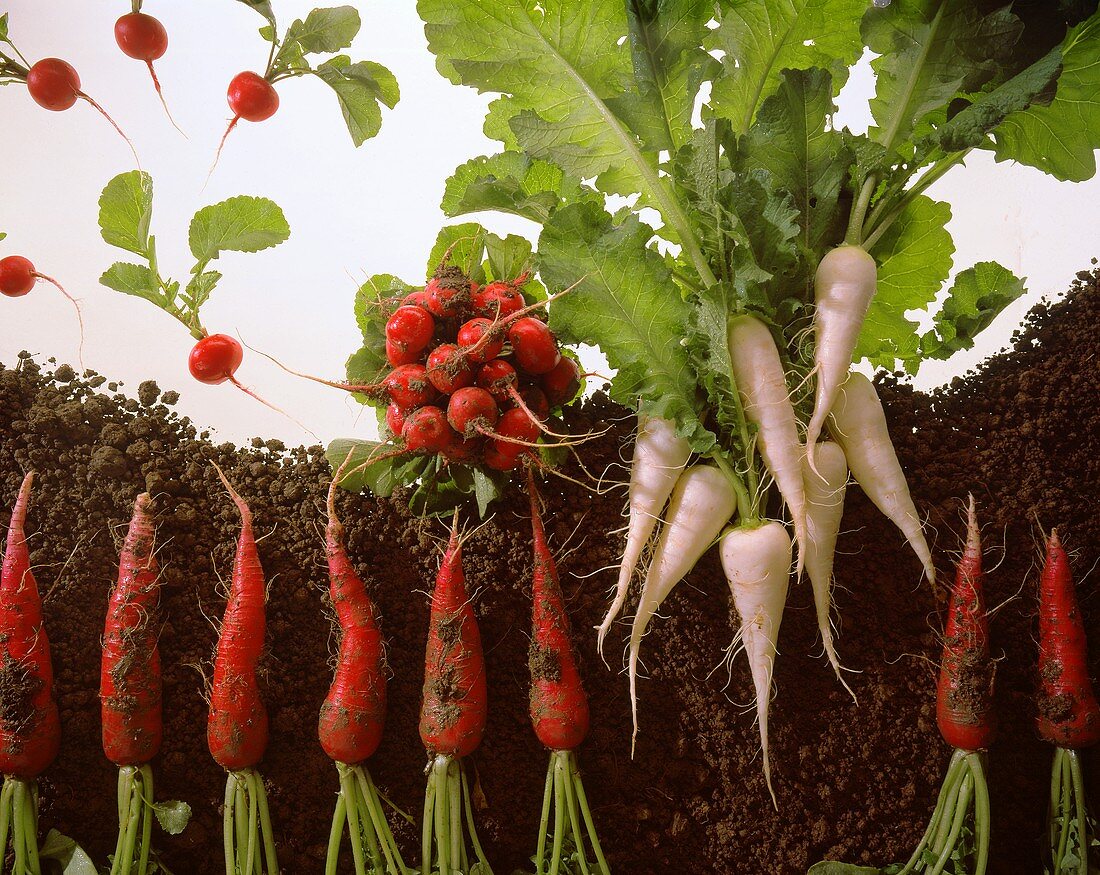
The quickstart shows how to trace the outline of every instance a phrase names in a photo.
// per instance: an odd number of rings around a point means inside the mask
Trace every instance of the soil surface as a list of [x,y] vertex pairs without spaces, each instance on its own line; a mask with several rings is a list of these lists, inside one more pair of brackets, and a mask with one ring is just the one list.
[[[578,754],[611,868],[628,873],[798,873],[823,856],[879,865],[906,858],[927,822],[949,754],[934,725],[934,674],[940,648],[940,609],[900,536],[855,487],[850,490],[837,563],[840,652],[860,704],[854,705],[820,656],[808,584],[794,585],[782,630],[771,721],[773,767],[780,811],[773,811],[763,781],[746,663],[722,666],[733,630],[728,593],[713,551],[669,598],[645,643],[638,750],[631,762],[629,705],[618,659],[625,626],[610,636],[611,671],[595,655],[594,636],[620,541],[622,491],[598,497],[555,478],[546,484],[547,525],[573,622],[592,707],[592,732]],[[322,499],[330,472],[319,451],[259,440],[246,449],[215,443],[171,409],[174,396],[142,383],[136,401],[102,377],[78,378],[67,365],[48,373],[26,357],[0,375],[0,526],[27,468],[40,472],[27,526],[54,656],[64,736],[60,757],[42,778],[43,829],[56,825],[104,862],[116,839],[115,771],[100,751],[98,686],[100,637],[121,538],[137,493],[155,494],[163,581],[164,747],[154,764],[158,797],[187,799],[196,814],[184,835],[155,837],[163,858],[175,873],[219,871],[223,775],[206,750],[204,693],[239,521],[209,462],[217,461],[251,505],[270,592],[265,689],[272,737],[263,765],[284,872],[320,872],[338,780],[316,740],[317,713],[328,687],[335,644],[322,553]],[[1056,525],[1075,555],[1083,611],[1092,635],[1092,674],[1100,673],[1100,586],[1087,574],[1100,556],[1100,276],[1082,276],[1066,301],[1036,309],[1008,352],[941,392],[925,395],[891,378],[879,379],[894,439],[920,511],[927,514],[940,569],[947,576],[963,530],[962,501],[973,490],[985,528],[988,604],[1000,607],[991,626],[1001,733],[988,758],[994,814],[993,872],[1037,872],[1051,752],[1033,732],[1038,530]],[[518,491],[468,543],[464,559],[486,650],[491,708],[485,741],[471,760],[486,803],[478,815],[482,840],[498,874],[524,866],[534,847],[547,755],[533,736],[527,713],[531,556],[525,498]],[[425,760],[417,729],[428,599],[445,530],[441,522],[412,519],[401,501],[340,497],[351,552],[381,609],[392,669],[386,737],[369,766],[378,784],[404,810],[421,809]],[[573,429],[613,427],[585,456],[589,469],[622,480],[632,426],[630,416],[598,395],[573,417]],[[415,864],[417,836],[404,824],[397,833]],[[1095,755],[1090,764],[1094,800],[1100,801]]]

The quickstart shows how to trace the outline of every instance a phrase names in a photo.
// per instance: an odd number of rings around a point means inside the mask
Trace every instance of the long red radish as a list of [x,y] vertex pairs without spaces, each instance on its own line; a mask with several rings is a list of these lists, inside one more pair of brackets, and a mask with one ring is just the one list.
[[837,443],[825,442],[817,446],[817,471],[810,470],[808,457],[804,472],[807,501],[807,540],[805,546],[805,569],[812,585],[818,626],[825,653],[841,683],[855,699],[854,693],[843,678],[833,638],[831,619],[833,568],[836,543],[843,514],[845,492],[849,473],[843,451]]
[[[242,872],[253,872],[253,866],[259,866],[261,838],[267,870],[260,875],[276,875],[279,871],[263,782],[255,768],[263,757],[268,742],[268,715],[259,690],[257,671],[264,647],[266,587],[253,532],[251,512],[247,504],[234,489],[216,463],[214,468],[240,514],[241,524],[228,600],[221,624],[215,660],[207,728],[208,747],[214,760],[229,773],[224,813],[226,868],[227,875],[234,875],[235,867]],[[255,818],[250,815],[243,848],[233,818],[234,810],[257,811]]]
[[982,553],[974,499],[970,495],[967,514],[967,539],[959,562],[949,604],[937,692],[937,723],[942,736],[954,748],[966,751],[985,750],[994,738],[996,727],[993,693],[994,666],[989,654],[988,618],[983,591]]
[[890,438],[884,411],[871,380],[854,371],[843,384],[830,415],[830,431],[842,448],[852,474],[864,492],[885,516],[897,526],[922,564],[929,582],[935,584],[935,571],[930,550],[903,472]]
[[[582,871],[588,871],[586,838],[596,858],[596,868],[603,875],[610,873],[595,829],[574,752],[588,734],[590,714],[571,639],[570,626],[554,560],[549,548],[542,520],[533,469],[528,469],[528,485],[531,513],[533,557],[532,594],[532,637],[529,653],[531,675],[530,716],[537,737],[551,751],[535,860],[537,873],[557,872],[567,841],[570,847],[569,853],[583,857]],[[547,866],[546,849],[548,837],[551,845],[551,860]],[[553,832],[548,835],[550,817],[555,804]]]
[[877,267],[873,258],[860,246],[842,245],[830,251],[822,258],[815,275],[815,306],[814,319],[815,343],[813,372],[816,378],[815,406],[807,428],[806,442],[809,467],[816,471],[816,444],[838,392],[848,373],[861,330],[877,286]]
[[625,544],[612,602],[598,629],[598,649],[603,654],[604,639],[620,612],[628,594],[630,582],[644,549],[652,534],[667,501],[691,454],[689,443],[677,435],[675,424],[666,418],[640,416],[632,461],[628,497],[628,524]]
[[651,619],[672,590],[694,566],[710,546],[737,509],[736,494],[726,475],[715,466],[697,465],[685,470],[676,482],[666,513],[664,525],[643,585],[639,606],[633,621],[629,645],[628,668],[633,725],[632,754],[638,731],[637,706],[637,677],[641,642]]
[[799,439],[797,422],[779,353],[770,331],[764,323],[752,316],[744,315],[731,321],[728,332],[728,343],[734,376],[742,402],[746,419],[757,427],[757,445],[765,465],[772,476],[789,510],[799,550],[797,571],[801,572],[806,536],[806,497],[802,471],[803,447]]
[[[456,511],[432,596],[419,727],[421,739],[430,758],[422,837],[422,872],[456,873],[469,871],[467,834],[478,863],[489,869],[476,834],[469,801],[469,789],[461,759],[473,753],[481,743],[487,716],[487,685],[480,633],[466,588],[462,564],[462,544]],[[466,835],[461,829],[465,812]]]
[[773,670],[777,649],[777,641],[787,595],[792,562],[792,542],[782,523],[772,521],[753,528],[742,527],[729,529],[723,534],[719,547],[722,564],[741,623],[738,635],[748,660],[754,687],[765,780],[774,805],[778,807],[771,779],[768,738],[768,718]]

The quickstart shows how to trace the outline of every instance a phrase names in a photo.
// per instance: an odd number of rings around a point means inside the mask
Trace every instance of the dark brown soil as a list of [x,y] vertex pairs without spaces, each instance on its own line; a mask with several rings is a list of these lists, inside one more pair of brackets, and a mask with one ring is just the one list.
[[[934,727],[934,672],[939,650],[937,605],[920,582],[920,565],[857,489],[851,489],[838,565],[841,652],[860,702],[854,706],[820,657],[808,585],[794,586],[782,631],[772,718],[772,761],[781,811],[772,810],[762,779],[747,667],[738,659],[728,680],[722,661],[732,636],[728,595],[714,555],[708,556],[668,601],[644,646],[648,677],[641,681],[641,736],[633,763],[625,678],[618,671],[619,634],[611,636],[612,671],[597,660],[591,628],[599,621],[619,539],[621,492],[597,498],[555,479],[547,485],[548,523],[592,701],[592,733],[580,752],[589,794],[613,870],[622,873],[797,873],[822,856],[882,864],[907,856],[929,815],[949,753]],[[122,533],[135,495],[146,488],[157,496],[160,553],[164,574],[165,749],[155,763],[159,796],[190,801],[195,820],[181,837],[157,836],[166,860],[175,872],[216,872],[220,866],[220,805],[224,776],[206,752],[204,687],[231,558],[239,520],[208,461],[217,460],[252,506],[270,593],[266,698],[272,719],[271,743],[264,765],[285,873],[320,872],[337,776],[315,740],[316,715],[328,687],[334,642],[326,600],[320,523],[328,469],[319,453],[258,441],[248,450],[209,443],[147,383],[131,401],[101,378],[82,382],[64,365],[50,376],[25,357],[17,369],[0,369],[0,506],[9,507],[25,468],[40,474],[29,520],[33,561],[45,599],[64,731],[62,755],[42,779],[43,823],[73,835],[101,862],[115,841],[115,771],[99,750],[99,640]],[[1013,350],[944,392],[926,396],[888,378],[881,384],[895,440],[919,507],[928,514],[944,574],[960,541],[962,497],[974,490],[985,526],[989,604],[1002,606],[992,624],[1001,733],[990,755],[995,832],[993,872],[1037,872],[1050,751],[1033,733],[1035,534],[1055,524],[1074,548],[1080,578],[1100,557],[1100,279],[1085,276],[1067,301],[1036,310]],[[472,761],[488,806],[480,814],[481,836],[498,874],[522,866],[533,849],[547,756],[533,736],[527,714],[530,549],[525,500],[519,492],[466,547],[467,582],[476,597],[488,667],[490,714],[486,739]],[[425,759],[417,732],[429,590],[438,559],[443,525],[411,518],[400,502],[341,496],[351,551],[381,607],[393,673],[387,732],[370,768],[380,786],[408,812],[420,809]],[[630,418],[598,397],[572,425],[579,429],[615,421],[615,429],[589,449],[586,463],[597,472],[629,453]],[[1092,669],[1100,669],[1100,597],[1093,577],[1081,587],[1082,608],[1093,638]],[[398,831],[415,862],[413,830]]]

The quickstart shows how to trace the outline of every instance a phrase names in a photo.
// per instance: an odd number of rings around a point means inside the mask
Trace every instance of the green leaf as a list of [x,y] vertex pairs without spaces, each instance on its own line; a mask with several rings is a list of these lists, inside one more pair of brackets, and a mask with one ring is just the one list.
[[612,398],[633,407],[641,399],[646,410],[677,422],[680,432],[691,440],[698,451],[708,451],[714,444],[714,437],[701,426],[696,411],[697,382],[691,368],[684,335],[691,310],[677,292],[661,256],[646,247],[654,231],[631,214],[616,221],[596,204],[570,205],[559,210],[544,228],[539,241],[540,273],[550,288],[563,288],[582,280],[576,291],[556,301],[550,309],[551,327],[564,343],[598,344],[617,373],[612,383]]
[[921,337],[921,357],[943,359],[960,350],[969,349],[974,346],[976,336],[988,326],[1000,312],[1025,292],[1025,280],[1017,277],[1009,270],[994,262],[982,262],[959,273],[943,306],[935,318],[933,330]]
[[839,90],[846,80],[848,68],[858,60],[863,50],[859,23],[869,4],[864,0],[721,0],[721,20],[718,28],[710,32],[706,44],[707,49],[725,51],[722,74],[714,81],[710,105],[716,114],[731,121],[739,134],[747,131],[759,106],[779,86],[781,70],[788,69],[826,68],[832,75],[832,86]]
[[440,265],[449,250],[449,262],[458,266],[472,281],[480,283],[486,281],[482,263],[488,231],[478,223],[461,223],[441,228],[429,256],[426,268],[426,275],[432,276]]
[[318,53],[333,53],[350,46],[360,29],[361,21],[358,11],[352,5],[338,7],[313,9],[304,20],[295,20],[288,29],[285,42],[296,42],[301,48],[303,54]]
[[173,800],[152,805],[153,811],[161,828],[170,835],[177,835],[182,833],[189,822],[192,812],[190,805],[183,801]]
[[824,861],[814,864],[809,870],[807,875],[882,875],[883,870],[878,868],[838,862]]
[[269,199],[260,197],[237,196],[199,210],[193,217],[189,230],[189,243],[192,254],[200,264],[215,259],[224,251],[257,252],[283,243],[290,236],[290,228],[280,207]]
[[392,109],[400,98],[398,83],[390,70],[382,65],[369,61],[352,62],[345,56],[338,56],[318,66],[315,72],[336,94],[346,123],[354,144],[358,147],[378,133],[382,123],[380,103]]
[[109,288],[122,293],[146,299],[160,306],[163,306],[163,295],[156,276],[147,266],[121,262],[117,262],[101,275],[100,283]]
[[0,241],[4,240],[8,236],[5,232],[0,232]]
[[826,71],[815,67],[809,70],[784,70],[776,93],[764,102],[744,144],[748,167],[762,167],[768,170],[776,187],[792,195],[799,214],[802,245],[807,252],[818,253],[826,245],[838,242],[843,230],[840,224],[844,219],[837,206],[841,188],[852,160],[840,133],[831,127],[830,120],[835,108],[832,99],[831,75]]
[[863,35],[868,48],[882,56],[871,62],[876,75],[876,94],[870,105],[876,125],[870,131],[871,138],[892,150],[905,143],[917,128],[945,122],[947,105],[960,91],[976,92],[999,73],[1002,60],[1009,56],[1019,39],[1023,25],[1005,6],[985,16],[968,0],[896,0],[888,7],[870,9],[863,21]]
[[[388,367],[385,350],[385,325],[397,302],[414,288],[393,275],[381,274],[370,277],[357,291],[354,302],[354,313],[363,338],[363,346],[347,361],[347,374],[349,382],[358,385],[373,384]],[[356,396],[362,401],[366,401],[365,396]]]
[[277,27],[275,16],[271,4],[268,0],[237,0],[240,2],[253,9],[266,19],[272,28]]
[[511,280],[517,278],[525,271],[530,271],[533,261],[531,241],[516,235],[509,235],[503,237],[490,233],[485,236],[485,253],[492,279]]
[[512,213],[542,224],[548,220],[554,210],[566,203],[584,199],[596,199],[596,194],[565,174],[560,168],[546,161],[532,160],[521,152],[508,151],[495,155],[475,158],[459,166],[447,182],[441,208],[447,216],[452,217],[467,213],[490,210]]
[[894,368],[897,360],[910,362],[918,360],[920,337],[917,324],[906,316],[907,311],[924,310],[930,305],[950,273],[954,245],[946,226],[951,216],[950,205],[919,195],[910,203],[880,240],[873,253],[878,263],[878,287],[862,330],[855,354],[856,361],[866,357],[874,366]]
[[1064,181],[1081,181],[1092,178],[1096,171],[1094,151],[1100,147],[1100,11],[1070,30],[1062,46],[1062,70],[1054,100],[1047,106],[1032,106],[1025,111],[1012,114],[993,132],[997,161],[1012,160],[1035,167]]
[[475,467],[472,472],[475,498],[477,503],[480,518],[485,518],[491,504],[503,494],[504,489],[501,476],[495,473],[487,472]]
[[3,13],[0,17],[0,41],[8,42],[9,24],[9,13]]
[[222,273],[215,271],[204,271],[193,275],[185,289],[186,295],[190,302],[190,309],[196,313],[206,302],[222,277]]
[[97,870],[92,860],[74,840],[62,834],[55,829],[51,829],[39,851],[39,858],[55,861],[62,866],[64,875],[97,875]]
[[397,487],[415,484],[436,457],[419,456],[411,458],[407,456],[388,456],[396,449],[395,444],[353,439],[338,439],[331,442],[325,454],[334,472],[347,462],[339,486],[356,494],[367,488],[379,498],[389,497]]
[[99,224],[102,237],[106,243],[142,256],[147,256],[149,244],[149,232],[152,215],[153,182],[150,174],[135,170],[115,176],[104,188],[99,199]]

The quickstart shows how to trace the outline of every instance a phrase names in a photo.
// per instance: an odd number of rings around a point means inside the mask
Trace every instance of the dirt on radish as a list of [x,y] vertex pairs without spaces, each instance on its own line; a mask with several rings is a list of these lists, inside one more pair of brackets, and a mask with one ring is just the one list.
[[[611,870],[646,875],[676,871],[801,872],[818,858],[880,862],[905,857],[927,823],[949,754],[935,726],[935,666],[942,648],[934,605],[917,559],[894,527],[852,486],[838,543],[835,600],[842,622],[838,640],[858,708],[822,658],[810,582],[792,583],[774,677],[781,694],[770,711],[771,761],[780,811],[773,811],[760,768],[758,734],[751,714],[752,686],[745,660],[736,660],[725,700],[722,660],[737,618],[713,606],[729,596],[713,550],[668,599],[667,619],[652,625],[647,679],[640,686],[646,725],[630,762],[630,707],[618,661],[629,627],[617,622],[607,636],[608,671],[583,630],[600,624],[615,577],[613,566],[622,544],[605,533],[622,526],[620,493],[598,498],[552,478],[543,489],[547,523],[592,711],[592,730],[578,753]],[[263,694],[271,715],[271,740],[264,763],[281,863],[288,873],[321,869],[336,787],[331,762],[315,739],[318,711],[331,681],[332,628],[321,530],[330,471],[318,450],[288,449],[275,439],[242,449],[218,443],[172,411],[173,396],[149,384],[122,387],[63,365],[50,374],[25,357],[17,370],[0,368],[0,490],[11,500],[26,468],[39,472],[27,530],[53,652],[63,735],[60,756],[41,778],[43,830],[56,825],[102,860],[114,845],[116,769],[101,752],[98,689],[102,623],[134,497],[145,489],[157,498],[158,557],[163,567],[164,745],[155,761],[159,796],[188,801],[195,816],[182,836],[158,836],[157,845],[174,871],[207,871],[218,865],[224,773],[206,752],[202,667],[209,677],[216,632],[208,621],[225,611],[216,573],[229,573],[240,522],[209,462],[216,461],[251,505],[270,594]],[[1083,575],[1100,558],[1099,408],[1100,274],[1083,275],[1069,301],[1037,308],[1010,352],[932,397],[889,379],[878,386],[918,510],[929,515],[939,572],[947,575],[964,525],[962,498],[972,489],[983,512],[987,603],[994,607],[1028,583],[991,626],[991,652],[999,656],[996,697],[1001,724],[988,769],[995,808],[992,871],[1013,871],[1039,856],[1051,752],[1034,732],[1036,674],[1032,641],[1035,633],[1038,519],[1077,552],[1079,598],[1087,629],[1100,629],[1096,578]],[[531,529],[522,488],[465,546],[464,563],[485,646],[490,706],[484,741],[470,761],[488,806],[477,814],[479,834],[494,868],[509,873],[532,855],[547,756],[528,722]],[[350,553],[378,606],[393,669],[385,734],[369,768],[379,788],[407,811],[422,805],[425,756],[417,730],[430,591],[447,525],[413,519],[400,497],[385,501],[338,496]],[[593,472],[629,458],[634,419],[601,397],[571,415],[570,432],[615,428],[587,445],[582,457]],[[417,859],[418,835],[398,821],[395,833],[409,859]],[[1086,752],[1093,798],[1100,798],[1100,757]],[[1091,675],[1100,674],[1100,647],[1091,648]]]

